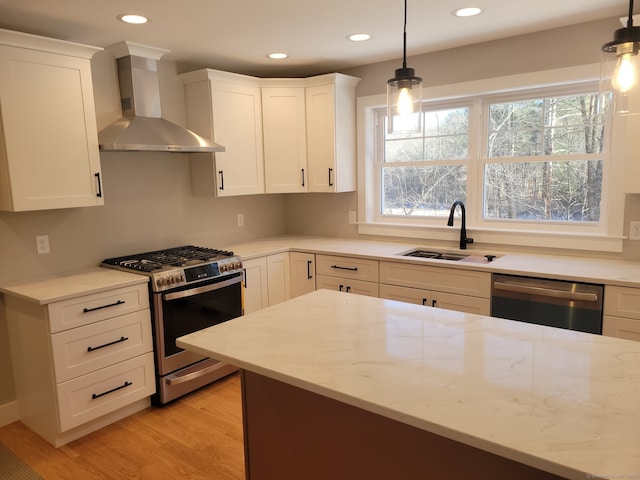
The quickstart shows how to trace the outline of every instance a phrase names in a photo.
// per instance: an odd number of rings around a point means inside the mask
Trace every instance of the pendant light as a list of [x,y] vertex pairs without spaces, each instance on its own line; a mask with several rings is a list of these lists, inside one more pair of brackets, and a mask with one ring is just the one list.
[[407,12],[407,0],[404,0],[403,57],[403,63],[402,68],[395,70],[395,76],[391,79],[387,81],[387,115],[388,133],[405,133],[420,132],[421,128],[422,78],[415,76],[415,69],[406,67],[406,34]]
[[[640,113],[639,108],[633,104],[639,101],[632,101],[631,95],[640,85],[640,59],[638,54],[640,47],[640,27],[633,25],[633,0],[630,0],[627,26],[615,31],[613,41],[607,43],[602,46],[602,68],[601,79],[605,89],[613,91],[615,98],[615,107],[616,113],[623,114]],[[616,55],[607,55],[612,53]]]

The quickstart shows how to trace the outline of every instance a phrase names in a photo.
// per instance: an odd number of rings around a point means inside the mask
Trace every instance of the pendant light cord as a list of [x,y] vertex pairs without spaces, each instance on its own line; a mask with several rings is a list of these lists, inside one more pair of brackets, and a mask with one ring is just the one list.
[[407,11],[407,0],[404,0],[404,18],[403,39],[403,69],[406,69],[406,39]]
[[[633,0],[630,0],[629,5],[629,15],[628,17],[627,28],[629,28],[633,27]],[[406,13],[405,11],[405,15],[406,17]],[[406,0],[405,0],[405,4],[406,2]]]

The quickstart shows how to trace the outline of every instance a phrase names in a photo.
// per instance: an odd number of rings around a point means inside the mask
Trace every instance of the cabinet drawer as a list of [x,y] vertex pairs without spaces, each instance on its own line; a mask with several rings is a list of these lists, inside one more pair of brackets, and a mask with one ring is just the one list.
[[56,383],[60,383],[153,350],[152,343],[150,311],[147,309],[57,333],[51,336]]
[[606,285],[605,290],[603,305],[604,314],[621,317],[640,319],[640,289],[624,287],[610,286]]
[[431,305],[431,292],[427,290],[423,290],[412,288],[392,285],[380,284],[379,289],[380,298],[381,298],[422,305],[429,306]]
[[376,260],[372,260],[349,257],[322,255],[316,255],[316,273],[320,275],[328,275],[337,276],[345,278],[363,280],[373,282],[378,282],[378,266],[379,262]]
[[52,303],[48,307],[51,334],[78,326],[85,325],[113,317],[149,308],[149,296],[147,282],[135,285],[106,291]]
[[151,395],[155,392],[155,381],[153,353],[148,353],[137,357],[57,385],[57,397],[59,412],[59,432],[66,431]]
[[380,262],[380,283],[453,293],[485,298],[490,298],[491,280],[491,274],[487,272],[480,272],[468,270],[435,267],[392,262]]
[[640,341],[640,320],[634,319],[603,315],[603,335],[608,336],[631,340]]
[[317,289],[326,289],[340,291],[344,292],[369,296],[378,297],[378,284],[374,282],[370,282],[323,275],[317,275],[316,278]]

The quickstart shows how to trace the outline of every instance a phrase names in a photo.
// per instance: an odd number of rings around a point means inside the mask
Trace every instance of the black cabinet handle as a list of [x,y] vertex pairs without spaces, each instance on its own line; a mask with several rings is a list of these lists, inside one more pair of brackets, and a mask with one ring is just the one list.
[[305,168],[301,169],[302,175],[302,187],[306,186],[305,185],[305,173],[304,169]]
[[132,385],[134,384],[131,382],[126,381],[123,385],[116,387],[112,389],[99,394],[92,394],[92,399],[96,399],[100,397],[104,396],[122,389]]
[[336,265],[333,265],[329,268],[337,269],[353,271],[357,271],[359,269],[356,267],[344,267]]
[[101,181],[100,172],[94,174],[97,180],[97,192],[96,196],[98,197],[102,197]]
[[126,302],[122,300],[119,300],[113,303],[100,306],[91,308],[85,308],[83,309],[83,313],[87,313],[102,309],[111,307],[124,304]]
[[220,185],[219,189],[222,190],[224,190],[224,179],[223,170],[218,171],[218,173],[220,176]]
[[351,289],[351,287],[349,286],[346,287],[346,292],[349,293],[350,293]]
[[432,307],[436,307],[436,300],[434,300],[436,299],[432,300]]
[[343,285],[339,285],[339,291],[342,292],[344,287]]
[[247,283],[246,268],[243,268],[243,272],[244,288],[246,289],[247,287]]
[[328,177],[329,183],[328,181],[329,186],[333,186],[332,177],[333,168],[329,168],[328,171]]
[[123,342],[128,340],[130,338],[122,336],[120,339],[95,347],[91,347],[91,346],[87,347],[87,352],[91,352],[97,350],[119,343]]
[[308,260],[310,261],[307,261],[307,271],[308,279],[312,279],[311,270],[312,261]]
[[425,306],[426,306],[427,302],[427,300],[428,299],[424,298],[422,300],[422,305]]

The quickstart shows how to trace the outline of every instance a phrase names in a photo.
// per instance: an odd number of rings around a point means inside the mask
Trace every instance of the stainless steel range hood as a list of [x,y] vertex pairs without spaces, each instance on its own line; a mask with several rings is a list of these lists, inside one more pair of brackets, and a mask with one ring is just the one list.
[[111,48],[117,58],[119,85],[123,117],[99,132],[99,146],[101,151],[150,151],[188,153],[195,152],[223,152],[224,147],[204,138],[189,130],[161,117],[160,94],[157,67],[157,60],[167,51],[128,42],[124,42]]

